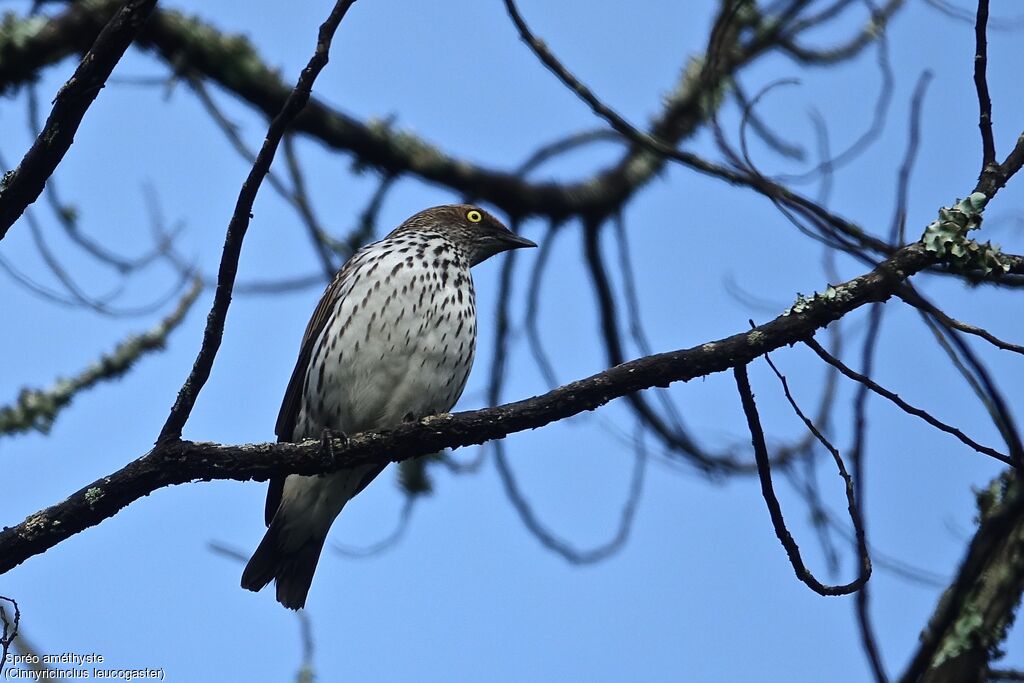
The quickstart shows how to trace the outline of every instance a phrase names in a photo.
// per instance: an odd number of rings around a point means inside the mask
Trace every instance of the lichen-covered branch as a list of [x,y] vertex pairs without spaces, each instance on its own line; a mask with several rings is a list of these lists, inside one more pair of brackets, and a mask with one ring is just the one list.
[[68,405],[77,394],[100,383],[121,377],[130,370],[139,359],[151,352],[164,348],[169,335],[181,322],[202,290],[202,282],[196,279],[193,285],[180,301],[174,310],[156,325],[143,333],[131,335],[119,343],[112,352],[105,354],[73,377],[59,379],[50,387],[43,389],[23,388],[14,404],[0,407],[0,436],[33,430],[47,433],[60,411]]
[[85,487],[62,502],[33,515],[21,523],[0,532],[0,573],[6,572],[24,560],[113,515],[132,502],[166,486],[211,479],[263,480],[280,473],[314,474],[372,462],[399,461],[449,448],[475,445],[528,429],[535,429],[598,407],[630,393],[720,372],[752,360],[772,350],[807,339],[819,329],[866,304],[887,300],[905,279],[934,263],[936,258],[919,242],[901,249],[870,272],[830,288],[831,295],[807,300],[799,311],[790,311],[759,327],[689,349],[646,356],[525,400],[482,410],[435,416],[387,430],[352,435],[348,440],[336,440],[330,452],[322,452],[318,442],[262,444],[235,446],[167,440],[124,468]]
[[1000,655],[999,647],[1005,640],[1024,591],[1024,486],[1017,472],[1008,471],[978,493],[979,527],[969,547],[956,579],[944,593],[922,637],[920,646],[902,679],[903,683],[981,683],[987,680],[990,664]]
[[[313,99],[294,123],[293,130],[313,136],[332,148],[353,153],[362,164],[376,167],[386,175],[410,174],[448,187],[465,196],[491,202],[513,216],[541,215],[558,220],[571,216],[595,216],[612,214],[664,167],[665,157],[642,144],[633,144],[617,162],[575,183],[529,182],[514,172],[484,167],[453,156],[418,137],[377,121],[363,122]],[[224,32],[201,20],[174,11],[157,9],[139,37],[138,44],[156,50],[175,72],[204,77],[227,89],[270,118],[279,111],[291,88],[264,62],[253,45],[242,36]],[[781,32],[788,28],[769,17],[758,17],[745,11],[744,26],[761,20],[766,26],[746,43],[738,43],[734,28],[710,42],[705,53],[692,58],[648,130],[650,137],[670,147],[691,136],[714,115],[723,100],[722,94],[742,69],[773,50],[782,48]],[[98,0],[73,6],[46,25],[37,18],[7,20],[8,30],[0,30],[0,90],[31,78],[37,70],[81,47],[81,32],[90,30],[102,16],[108,16],[116,0]],[[734,183],[740,174],[720,174],[727,169],[710,164],[698,169]],[[902,0],[889,0],[893,11],[902,5]]]

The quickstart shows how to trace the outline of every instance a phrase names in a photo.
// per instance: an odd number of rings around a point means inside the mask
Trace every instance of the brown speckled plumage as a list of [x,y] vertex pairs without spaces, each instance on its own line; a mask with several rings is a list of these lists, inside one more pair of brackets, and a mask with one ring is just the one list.
[[[473,362],[476,335],[475,298],[470,268],[499,252],[534,244],[509,232],[495,217],[471,205],[448,205],[430,208],[411,217],[385,238],[360,250],[343,266],[324,293],[308,325],[275,427],[279,441],[319,437],[325,429],[349,433],[383,428],[431,414],[448,411],[460,397]],[[383,466],[371,465],[314,477],[294,475],[271,481],[266,510],[268,530],[242,575],[242,587],[257,591],[276,579],[278,601],[292,609],[303,607],[327,532],[343,506],[383,470]]]

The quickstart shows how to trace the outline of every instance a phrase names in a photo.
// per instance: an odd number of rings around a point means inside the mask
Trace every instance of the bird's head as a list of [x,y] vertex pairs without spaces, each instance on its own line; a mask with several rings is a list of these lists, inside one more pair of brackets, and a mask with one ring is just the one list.
[[470,266],[474,266],[499,253],[512,249],[537,246],[534,242],[513,233],[491,214],[476,206],[467,204],[453,204],[428,208],[412,216],[396,229],[393,234],[404,232],[427,231],[436,232],[447,238],[466,255]]

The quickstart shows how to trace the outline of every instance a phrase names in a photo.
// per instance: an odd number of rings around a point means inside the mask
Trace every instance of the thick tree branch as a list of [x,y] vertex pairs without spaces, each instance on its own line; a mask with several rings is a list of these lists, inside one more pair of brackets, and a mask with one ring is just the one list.
[[0,240],[4,237],[11,226],[22,214],[27,206],[36,200],[43,190],[45,183],[69,149],[86,112],[101,90],[115,67],[154,9],[157,0],[128,0],[104,27],[72,76],[55,96],[53,108],[43,129],[17,168],[4,176],[0,184]]
[[[714,114],[722,100],[721,93],[743,68],[780,46],[782,26],[773,24],[774,30],[762,30],[748,44],[735,45],[735,30],[729,25],[729,40],[713,39],[704,54],[695,57],[672,92],[667,95],[665,107],[651,125],[649,134],[636,131],[629,150],[615,163],[575,183],[528,182],[515,173],[483,167],[451,155],[413,135],[393,130],[383,122],[362,122],[313,99],[296,120],[292,129],[315,137],[332,148],[353,153],[362,163],[374,166],[386,175],[413,174],[429,182],[440,183],[463,195],[489,201],[513,216],[541,215],[558,220],[574,215],[609,215],[664,168],[665,157],[649,148],[652,140],[671,146],[690,136]],[[277,114],[291,89],[244,38],[222,32],[206,22],[173,11],[157,10],[137,42],[153,49],[176,71],[209,79],[238,96],[269,117]],[[89,5],[90,17],[81,17],[77,5],[53,20],[53,26],[25,27],[19,41],[0,41],[0,88],[28,79],[38,69],[80,46],[81,38],[77,33],[110,12],[112,0],[99,0]],[[744,175],[685,154],[697,170],[733,182],[743,182]],[[6,70],[3,57],[22,66]],[[890,0],[894,12],[903,0]]]
[[989,666],[1006,636],[1024,589],[1024,486],[1016,473],[1008,472],[977,494],[981,521],[955,580],[942,596],[921,639],[921,643],[901,681],[905,683],[979,683],[988,680]]
[[372,462],[399,461],[449,448],[473,445],[551,423],[587,411],[634,392],[723,371],[751,361],[764,353],[811,338],[815,331],[863,305],[888,299],[905,279],[934,263],[936,257],[919,242],[901,249],[870,272],[829,289],[829,293],[806,300],[775,319],[751,330],[689,349],[646,356],[526,400],[482,410],[430,417],[389,430],[359,434],[333,444],[333,455],[322,453],[318,442],[263,444],[232,446],[171,440],[159,443],[152,451],[124,468],[85,487],[61,503],[34,514],[21,523],[0,532],[0,574],[35,556],[69,537],[112,516],[128,504],[166,486],[211,479],[264,480],[273,475],[287,473],[315,474]]

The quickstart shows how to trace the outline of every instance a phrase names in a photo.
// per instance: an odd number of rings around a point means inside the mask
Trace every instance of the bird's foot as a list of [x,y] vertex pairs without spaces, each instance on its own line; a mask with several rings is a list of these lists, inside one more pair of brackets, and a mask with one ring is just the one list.
[[324,428],[321,433],[319,450],[321,455],[325,455],[333,460],[335,454],[333,444],[333,440],[337,438],[341,440],[346,446],[349,441],[349,437],[344,431],[328,428]]

